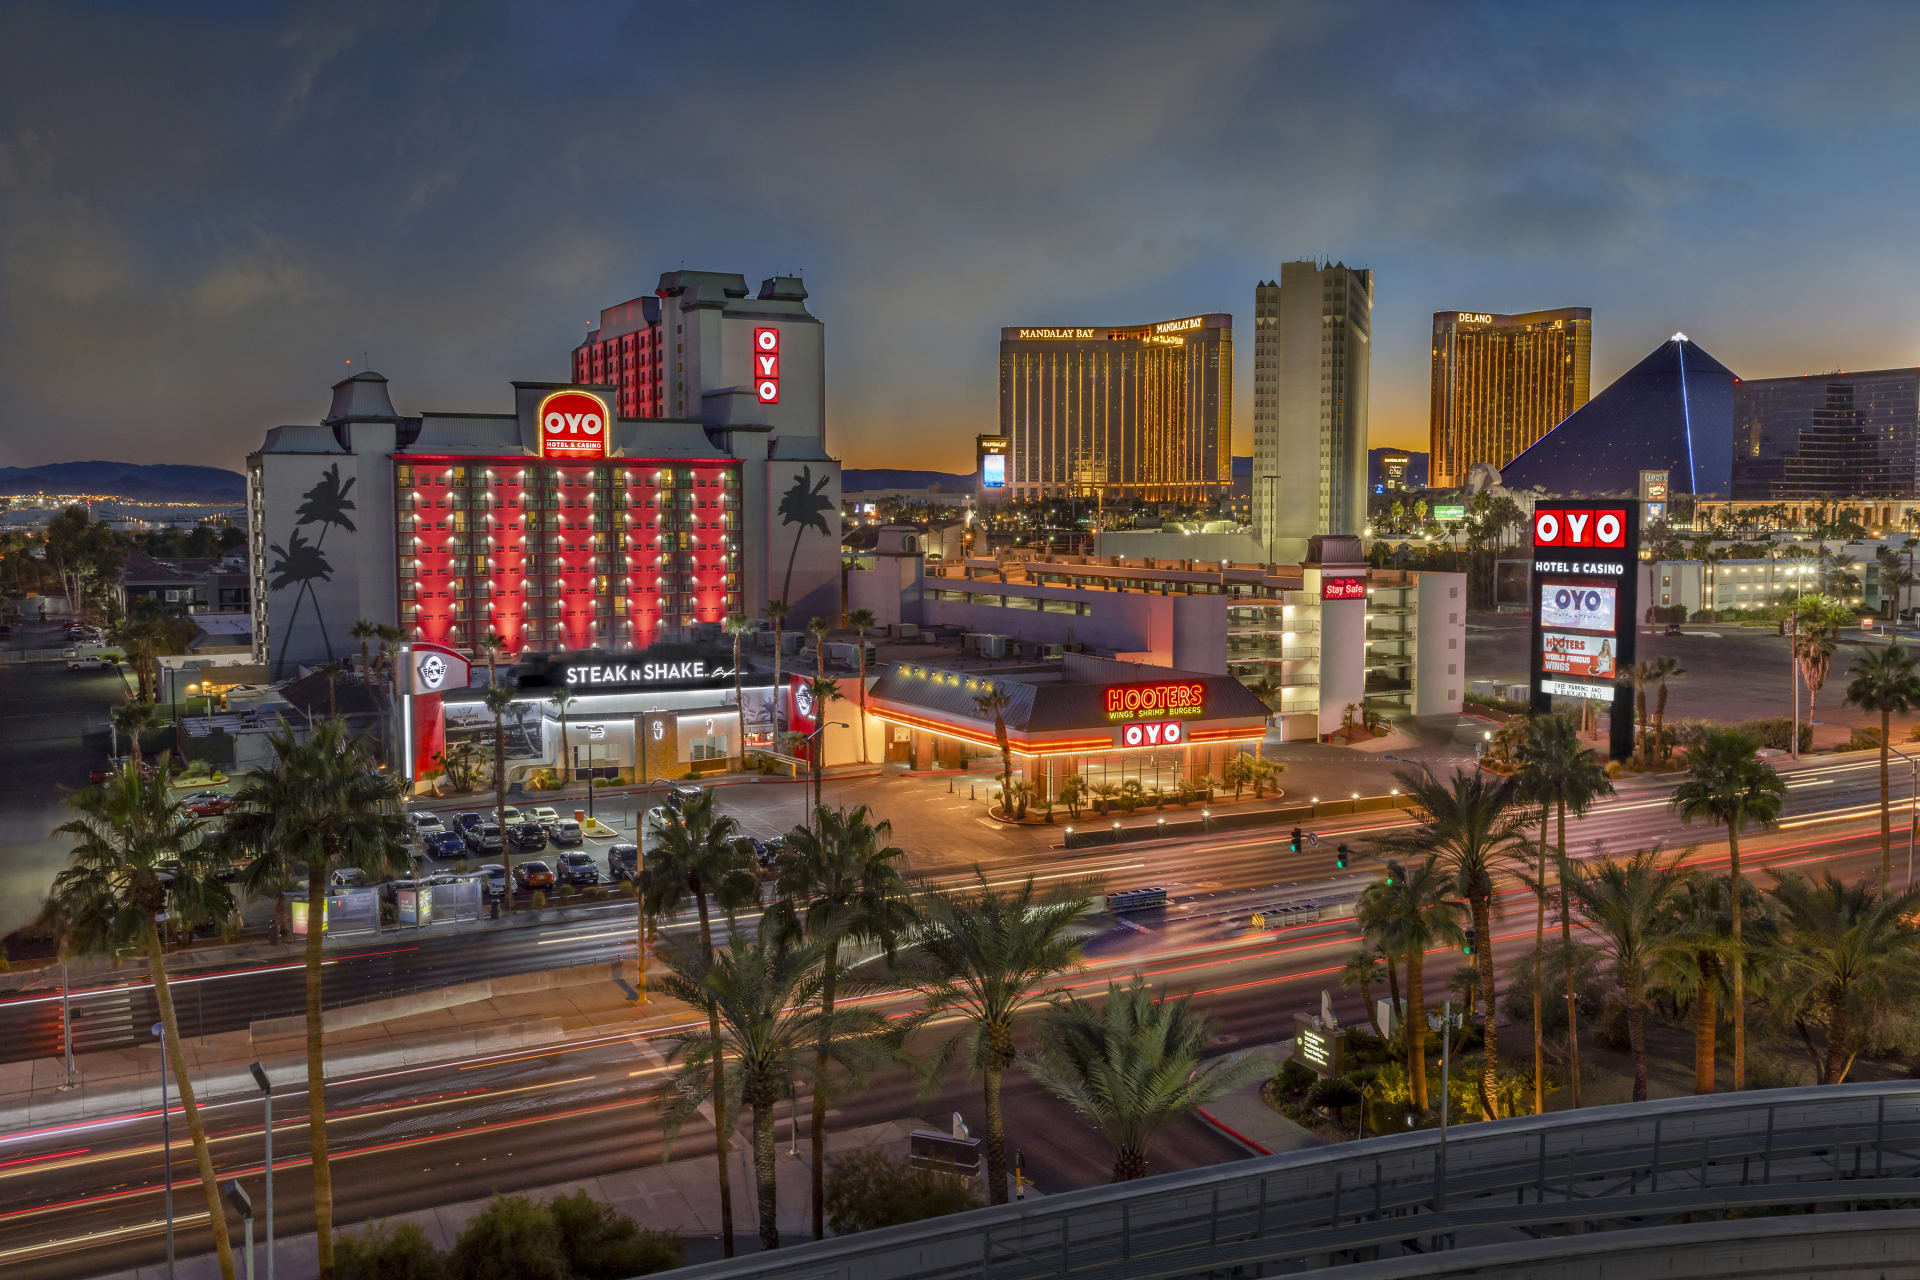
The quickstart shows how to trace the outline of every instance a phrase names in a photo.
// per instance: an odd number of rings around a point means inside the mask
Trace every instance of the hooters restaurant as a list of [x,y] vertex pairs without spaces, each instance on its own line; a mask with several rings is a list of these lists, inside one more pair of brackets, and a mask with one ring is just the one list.
[[1015,777],[1035,784],[1041,798],[1056,796],[1065,778],[1079,774],[1091,784],[1138,782],[1148,790],[1218,776],[1231,754],[1254,749],[1267,733],[1268,708],[1237,679],[1069,653],[1059,661],[975,671],[945,670],[937,661],[896,663],[881,675],[868,695],[868,713],[885,726],[886,759],[918,768],[957,767],[974,760],[999,760],[995,705],[1013,756]]

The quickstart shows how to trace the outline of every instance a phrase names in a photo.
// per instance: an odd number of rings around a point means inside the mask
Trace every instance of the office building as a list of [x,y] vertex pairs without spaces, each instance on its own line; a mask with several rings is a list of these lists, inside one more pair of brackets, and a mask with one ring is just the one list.
[[1907,368],[1740,381],[1734,388],[1733,498],[1744,501],[1792,502],[1848,498],[1912,499],[1920,496],[1920,370]]
[[1434,487],[1460,487],[1475,462],[1503,467],[1588,400],[1592,333],[1590,308],[1569,308],[1517,314],[1453,311],[1434,313],[1431,353],[1430,472]]
[[1231,315],[1208,314],[1131,327],[1008,327],[1001,331],[999,362],[1000,436],[1006,440],[1005,487],[1013,498],[1070,497],[1129,497],[1147,500],[1210,501],[1225,494],[1230,484],[1233,356]]
[[1373,279],[1371,271],[1302,261],[1283,264],[1279,281],[1257,284],[1255,300],[1254,459],[1252,485],[1255,531],[1273,561],[1299,560],[1309,537],[1324,534],[1360,534],[1365,523],[1368,464],[1368,405]]

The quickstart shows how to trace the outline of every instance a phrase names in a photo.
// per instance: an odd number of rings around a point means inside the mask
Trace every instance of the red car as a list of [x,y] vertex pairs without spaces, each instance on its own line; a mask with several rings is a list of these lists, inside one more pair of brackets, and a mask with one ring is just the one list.
[[513,876],[518,886],[523,889],[551,889],[555,887],[555,876],[553,870],[546,862],[539,860],[530,860],[516,863],[513,868]]
[[181,807],[184,812],[195,817],[210,817],[225,814],[234,807],[230,797],[219,792],[203,791],[187,797],[181,801]]

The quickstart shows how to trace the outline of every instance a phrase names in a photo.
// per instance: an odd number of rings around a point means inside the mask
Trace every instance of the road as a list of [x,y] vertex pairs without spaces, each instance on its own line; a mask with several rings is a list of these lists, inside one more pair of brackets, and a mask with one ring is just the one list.
[[[332,1132],[342,1172],[335,1183],[341,1224],[507,1190],[581,1178],[658,1159],[664,1146],[652,1100],[664,1077],[661,1034],[589,1039],[533,1054],[522,1052],[331,1082]],[[1334,976],[1355,943],[1350,920],[1254,931],[1245,924],[1245,902],[1216,914],[1205,904],[1227,902],[1225,893],[1110,928],[1091,940],[1088,966],[1063,985],[1092,996],[1110,980],[1138,972],[1164,992],[1189,993],[1216,1021],[1219,1053],[1287,1036],[1292,1010],[1313,1008],[1326,987],[1345,1021],[1364,1017],[1356,996],[1339,990]],[[0,1267],[20,1278],[80,1275],[155,1261],[160,1254],[160,1147],[156,1117],[149,1112],[0,1136]],[[1086,1128],[1016,1071],[1007,1090],[1008,1130],[1041,1188],[1056,1191],[1103,1181],[1108,1155]],[[1878,866],[1877,835],[1856,817],[1843,823],[1752,838],[1744,848],[1749,869],[1829,867],[1846,876],[1862,876]],[[929,1099],[916,1098],[909,1077],[902,1072],[877,1081],[833,1112],[841,1129],[914,1115],[936,1120],[954,1110],[978,1118],[978,1087],[957,1077]],[[307,1229],[302,1090],[285,1086],[277,1101],[276,1171],[281,1233]],[[220,1175],[240,1177],[259,1202],[261,1158],[258,1101],[214,1100],[207,1110]],[[1240,1152],[1197,1121],[1184,1121],[1155,1148],[1156,1169],[1173,1169],[1236,1159]],[[1492,939],[1503,968],[1525,959],[1530,913],[1510,909]],[[191,1152],[176,1117],[174,1166],[182,1220],[190,1223],[199,1188],[189,1177]],[[1448,952],[1431,957],[1426,978],[1429,997],[1440,997],[1459,958]],[[697,1121],[681,1135],[677,1158],[696,1159],[709,1149]],[[1704,842],[1695,857],[1704,866],[1725,865],[1724,849]],[[190,1225],[180,1240],[183,1254],[208,1247]],[[889,1013],[911,1006],[898,994],[874,998]],[[1508,908],[1522,907],[1524,890],[1507,888]],[[803,1177],[803,1165],[782,1163],[782,1176]]]

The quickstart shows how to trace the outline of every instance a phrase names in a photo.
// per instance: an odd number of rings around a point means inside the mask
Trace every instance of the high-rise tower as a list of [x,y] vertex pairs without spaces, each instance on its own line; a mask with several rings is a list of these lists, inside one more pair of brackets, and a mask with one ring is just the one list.
[[1429,484],[1450,488],[1464,484],[1470,467],[1482,461],[1501,469],[1589,400],[1592,311],[1586,307],[1515,314],[1454,311],[1435,313],[1432,338]]

